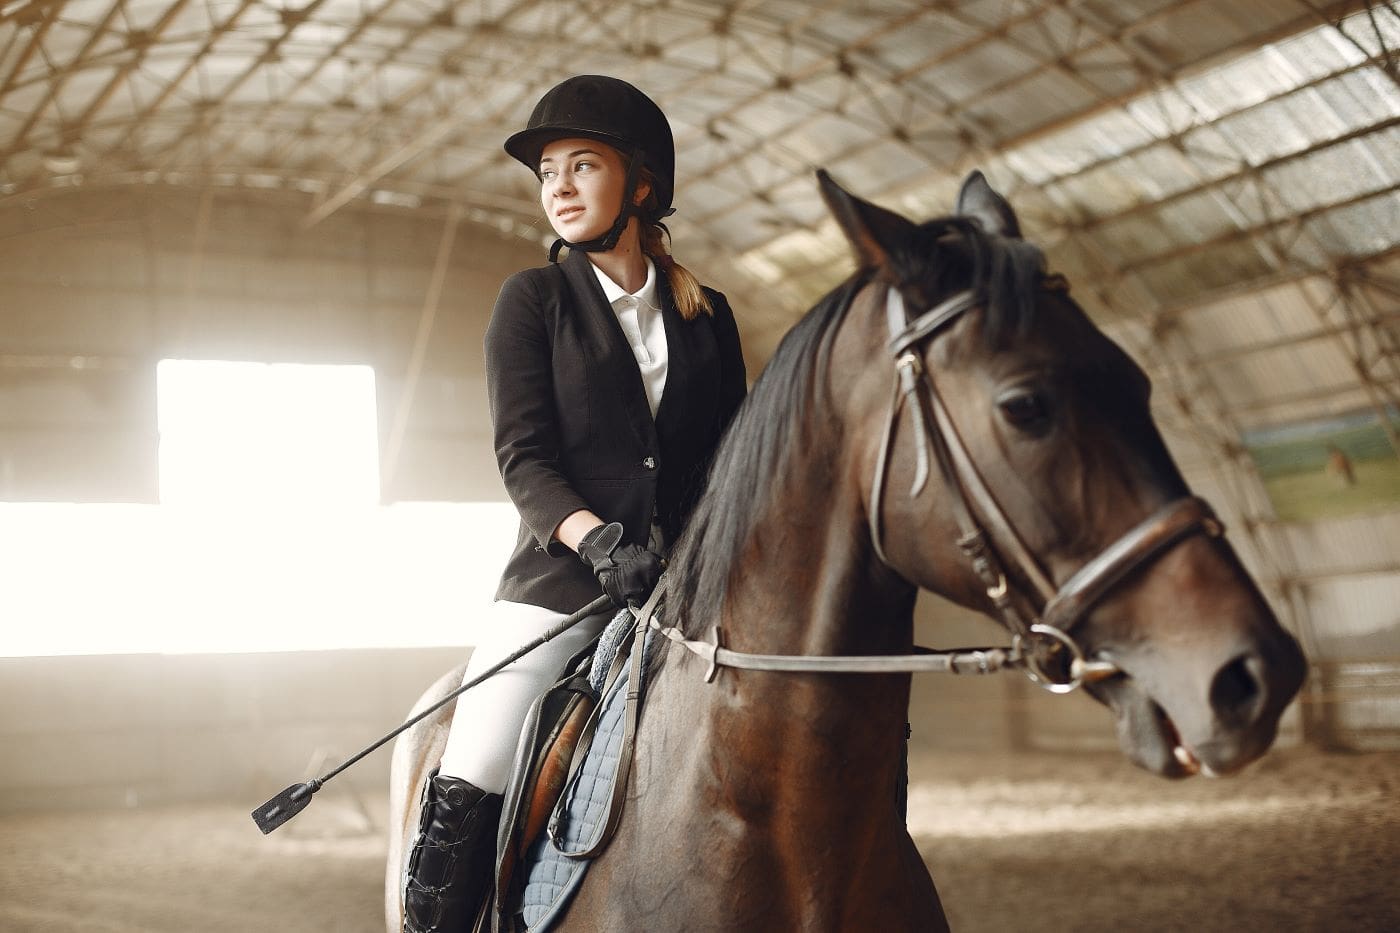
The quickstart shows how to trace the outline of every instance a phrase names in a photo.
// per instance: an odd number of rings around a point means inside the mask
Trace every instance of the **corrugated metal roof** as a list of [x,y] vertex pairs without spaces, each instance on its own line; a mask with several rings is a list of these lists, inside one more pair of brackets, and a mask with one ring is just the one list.
[[[678,143],[677,253],[732,294],[754,359],[762,360],[792,319],[848,269],[846,247],[825,216],[811,170],[829,165],[853,190],[921,218],[948,212],[963,175],[978,166],[1015,202],[1025,224],[1093,316],[1116,329],[1156,376],[1167,435],[1179,436],[1191,471],[1254,482],[1237,452],[1247,431],[1400,403],[1400,86],[1395,68],[1400,22],[1395,3],[1168,0],[974,0],[929,5],[914,0],[550,3],[510,0],[438,5],[391,0],[318,0],[302,5],[174,0],[0,0],[0,212],[26,209],[49,192],[110,185],[246,186],[298,199],[313,224],[358,197],[416,212],[463,206],[468,220],[544,240],[534,180],[499,149],[544,89],[571,73],[603,71],[636,81],[668,110]],[[1327,552],[1349,541],[1294,542]],[[1267,519],[1263,500],[1241,506]]]

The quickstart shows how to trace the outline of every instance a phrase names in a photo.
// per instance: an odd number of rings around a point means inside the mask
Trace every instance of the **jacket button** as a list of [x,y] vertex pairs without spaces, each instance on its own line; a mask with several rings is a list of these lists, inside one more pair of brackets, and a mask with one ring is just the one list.
[[642,465],[649,470],[655,469],[656,465],[656,461],[654,457],[648,456],[642,461]]

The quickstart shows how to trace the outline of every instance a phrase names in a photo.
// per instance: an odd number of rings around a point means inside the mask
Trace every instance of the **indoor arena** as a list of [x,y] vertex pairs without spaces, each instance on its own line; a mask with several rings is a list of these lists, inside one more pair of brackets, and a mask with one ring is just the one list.
[[[1400,931],[1400,54],[1400,2],[1373,0],[0,0],[0,929],[9,933],[335,933],[517,931],[1070,931]],[[578,701],[566,727],[519,717],[559,679]],[[503,863],[499,898],[482,870],[462,922],[445,905],[476,862]],[[450,781],[466,787],[477,821],[446,833]],[[583,736],[571,761],[530,744],[556,731]],[[534,660],[543,679],[508,706],[505,685]],[[410,715],[447,704],[380,746]],[[532,784],[555,774],[560,804]],[[593,656],[571,648],[605,629]]]

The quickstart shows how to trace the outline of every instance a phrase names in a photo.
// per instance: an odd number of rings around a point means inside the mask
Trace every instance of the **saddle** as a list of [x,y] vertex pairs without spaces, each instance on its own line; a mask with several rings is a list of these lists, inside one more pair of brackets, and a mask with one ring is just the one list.
[[586,723],[596,707],[599,695],[590,682],[589,673],[594,646],[590,645],[582,657],[572,658],[564,676],[534,702],[526,719],[505,794],[497,845],[496,905],[501,912],[507,908],[516,869],[532,841],[538,838],[563,792],[573,758]]
[[[633,617],[624,611],[616,617],[598,641],[569,660],[560,679],[533,703],[524,726],[505,794],[497,845],[497,867],[492,930],[509,931],[523,928],[520,912],[528,890],[535,901],[566,901],[589,858],[605,846],[620,812],[620,802],[611,798],[621,748],[622,688],[626,686]],[[524,913],[531,926],[549,911],[536,904]],[[539,895],[541,862],[552,860],[554,865],[544,867],[546,895]],[[595,817],[605,810],[606,827]],[[564,812],[572,804],[575,813]]]

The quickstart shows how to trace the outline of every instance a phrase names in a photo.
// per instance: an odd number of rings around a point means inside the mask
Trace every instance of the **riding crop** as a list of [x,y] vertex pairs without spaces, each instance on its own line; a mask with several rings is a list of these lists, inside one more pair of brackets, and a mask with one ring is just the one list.
[[434,704],[408,720],[332,770],[307,782],[291,785],[252,812],[251,816],[263,834],[267,834],[283,825],[307,806],[315,793],[336,776],[408,729],[437,711],[466,691],[488,679],[510,664],[587,618],[604,610],[611,605],[610,597],[603,595],[594,600],[506,657],[478,676],[463,684]]

